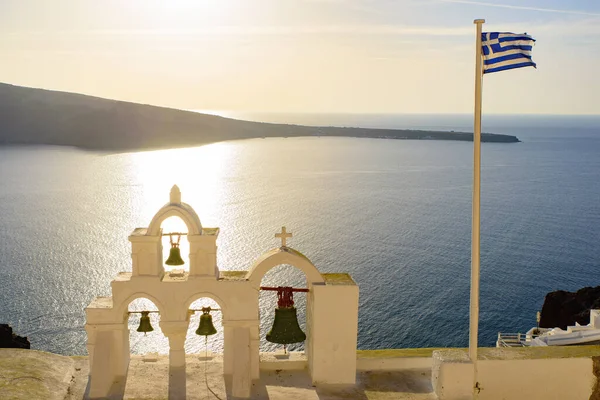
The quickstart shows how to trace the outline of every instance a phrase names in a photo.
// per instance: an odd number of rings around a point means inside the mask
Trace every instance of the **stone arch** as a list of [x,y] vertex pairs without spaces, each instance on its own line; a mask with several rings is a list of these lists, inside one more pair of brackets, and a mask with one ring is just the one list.
[[177,204],[169,203],[161,208],[154,216],[147,230],[147,236],[158,236],[160,232],[160,227],[163,221],[168,218],[173,216],[178,217],[186,224],[189,235],[202,235],[202,226],[198,216],[190,205],[183,203]]
[[319,284],[325,282],[321,274],[310,260],[300,252],[290,248],[282,247],[265,253],[257,259],[251,268],[248,274],[248,278],[254,288],[258,289],[265,274],[270,270],[278,265],[287,264],[300,269],[306,275],[307,283],[309,287],[313,284]]
[[184,306],[181,311],[185,315],[179,315],[179,317],[184,317],[180,319],[187,319],[187,311],[190,307],[193,302],[202,298],[208,298],[216,302],[221,310],[222,316],[222,320],[226,322],[227,308],[226,303],[217,296],[212,293],[206,292],[199,292],[191,296],[185,301]]
[[153,296],[148,293],[144,292],[136,292],[130,296],[118,306],[117,311],[117,316],[125,316],[128,310],[129,305],[135,300],[141,298],[145,298],[153,302],[159,310],[159,314],[163,317],[165,315],[166,309],[160,301],[159,301]]
[[[126,356],[127,361],[132,354],[144,354],[148,352],[157,352],[163,354],[165,349],[163,346],[167,345],[167,355],[170,348],[170,344],[162,328],[162,321],[166,318],[165,313],[169,310],[155,297],[146,292],[138,292],[131,295],[121,304],[120,313],[123,317],[123,324],[127,338],[123,350]],[[153,313],[149,315],[151,324],[154,329],[149,335],[156,335],[153,340],[149,341],[144,337],[147,335],[136,331],[141,319],[141,314],[137,313],[139,311],[155,311],[151,307],[139,309],[139,307],[134,314],[129,314],[128,310],[132,302],[139,299],[145,299],[151,301],[158,310],[158,314]]]
[[[200,319],[202,312],[197,311],[195,317],[190,313],[186,314],[186,319],[188,326],[184,344],[185,354],[201,354],[206,351],[215,351],[225,353],[225,351],[231,351],[233,345],[230,340],[226,340],[225,330],[227,329],[225,315],[227,315],[225,303],[217,296],[211,293],[205,292],[197,293],[189,297],[185,302],[185,308],[183,311],[187,312],[195,302],[210,300],[209,306],[214,309],[214,302],[218,305],[215,307],[221,310],[218,312],[211,312],[213,324],[217,331],[216,334],[208,337],[198,336],[195,332],[199,325]],[[197,306],[194,308],[198,309],[201,307]]]

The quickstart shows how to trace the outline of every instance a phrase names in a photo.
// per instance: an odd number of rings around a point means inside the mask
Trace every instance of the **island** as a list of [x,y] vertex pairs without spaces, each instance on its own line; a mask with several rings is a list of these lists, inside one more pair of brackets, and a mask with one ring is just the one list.
[[[324,136],[396,139],[473,141],[473,133],[395,129],[374,129],[354,127],[308,126],[245,121],[218,116],[162,107],[100,98],[79,94],[24,87],[0,83],[0,145],[49,145],[70,146],[88,150],[121,152],[153,149],[189,147],[224,141],[258,138]],[[482,133],[482,142],[513,143],[520,142],[517,137],[509,135]]]

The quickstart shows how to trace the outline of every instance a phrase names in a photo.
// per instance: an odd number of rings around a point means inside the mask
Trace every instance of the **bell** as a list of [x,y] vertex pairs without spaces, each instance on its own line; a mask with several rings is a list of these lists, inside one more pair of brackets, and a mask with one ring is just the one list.
[[165,262],[166,265],[171,265],[175,266],[182,265],[184,264],[183,258],[182,260],[180,253],[180,249],[177,247],[173,247],[170,249],[170,253],[168,258]]
[[144,335],[145,334],[154,330],[151,324],[150,320],[149,313],[148,311],[142,311],[141,314],[140,324],[138,328],[137,327],[137,332],[144,332]]
[[301,329],[298,322],[296,308],[292,306],[293,307],[280,307],[276,308],[274,322],[271,330],[266,334],[266,340],[273,343],[282,344],[288,344],[302,342],[306,340],[306,335]]
[[284,352],[287,344],[302,342],[306,340],[306,336],[299,326],[297,318],[297,312],[294,306],[293,295],[293,288],[289,287],[277,287],[278,301],[278,306],[275,311],[275,316],[273,325],[271,330],[267,333],[266,338],[269,342],[280,344],[284,344]]
[[174,266],[183,265],[184,263],[183,259],[181,257],[179,246],[180,235],[178,235],[177,240],[176,242],[173,241],[172,234],[170,237],[170,242],[171,246],[170,253],[168,258],[165,262],[166,265],[170,265]]
[[199,326],[195,333],[199,335],[207,336],[216,334],[217,332],[213,324],[212,317],[210,313],[211,309],[210,307],[202,307],[202,314],[200,317],[200,321]]

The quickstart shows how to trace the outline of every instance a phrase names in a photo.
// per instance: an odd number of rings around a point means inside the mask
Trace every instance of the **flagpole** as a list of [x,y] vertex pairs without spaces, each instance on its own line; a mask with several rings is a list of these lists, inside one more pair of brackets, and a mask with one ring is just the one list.
[[476,26],[476,56],[475,89],[474,132],[473,138],[474,152],[473,189],[472,212],[471,286],[470,299],[469,353],[470,359],[474,366],[473,385],[474,394],[477,394],[477,362],[478,340],[479,304],[480,246],[480,193],[481,151],[481,119],[482,97],[482,51],[481,46],[482,26],[485,21],[484,19],[477,19],[473,21]]

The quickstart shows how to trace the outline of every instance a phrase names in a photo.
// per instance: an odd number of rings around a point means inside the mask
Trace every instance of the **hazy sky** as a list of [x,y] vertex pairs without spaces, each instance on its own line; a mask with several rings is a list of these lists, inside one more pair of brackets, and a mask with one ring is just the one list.
[[459,113],[469,113],[473,110],[475,18],[485,18],[484,31],[528,32],[538,40],[532,53],[539,69],[527,68],[491,74],[484,77],[484,113],[525,113],[600,114],[600,0],[591,0],[241,0],[0,0],[0,82],[82,93],[105,97],[186,109],[299,112]]

